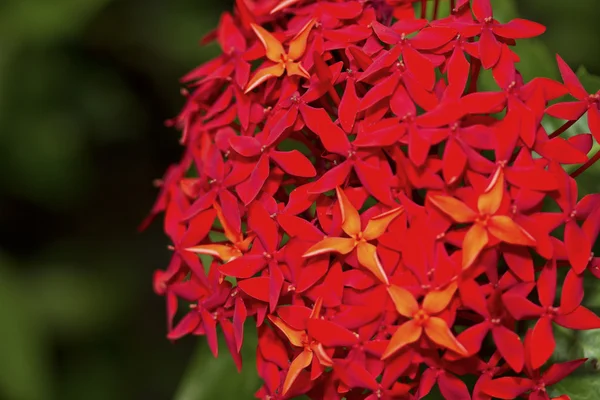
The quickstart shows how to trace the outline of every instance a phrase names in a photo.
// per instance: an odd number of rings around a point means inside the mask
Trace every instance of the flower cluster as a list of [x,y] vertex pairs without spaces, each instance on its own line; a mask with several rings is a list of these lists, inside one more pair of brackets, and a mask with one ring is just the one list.
[[[415,0],[237,0],[234,13],[223,13],[218,26],[203,42],[217,41],[223,53],[184,76],[186,105],[172,124],[182,130],[183,157],[160,182],[161,192],[149,219],[165,211],[164,230],[171,239],[173,255],[169,267],[154,274],[154,289],[167,300],[168,338],[175,340],[189,334],[204,336],[216,357],[219,326],[238,369],[245,323],[258,329],[257,370],[264,383],[255,395],[262,399],[285,399],[304,394],[315,399],[421,399],[437,385],[445,399],[550,399],[546,389],[579,367],[585,359],[550,364],[555,346],[553,325],[575,330],[600,328],[600,318],[582,305],[585,278],[600,277],[600,259],[591,252],[600,228],[600,197],[596,193],[579,199],[576,177],[600,157],[587,158],[595,141],[600,141],[599,94],[588,94],[570,68],[558,57],[562,83],[541,77],[525,82],[516,67],[520,59],[513,50],[515,40],[539,36],[546,28],[521,18],[502,23],[495,19],[489,0],[420,1],[417,15]],[[561,137],[564,132],[587,113],[590,132]],[[490,71],[499,89],[485,92],[478,87],[479,75]],[[559,130],[547,133],[542,122],[551,117],[567,121]],[[564,169],[567,164],[583,164],[570,175]],[[449,16],[437,18],[443,7],[451,11]]]

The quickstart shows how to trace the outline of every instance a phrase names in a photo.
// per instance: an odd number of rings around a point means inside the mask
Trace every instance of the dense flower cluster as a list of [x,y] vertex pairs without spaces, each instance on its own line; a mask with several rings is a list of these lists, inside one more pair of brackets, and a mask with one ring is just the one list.
[[[219,326],[238,368],[245,323],[258,327],[257,370],[265,385],[256,392],[257,398],[282,399],[305,394],[314,399],[421,399],[436,385],[446,399],[550,399],[546,389],[578,368],[585,359],[549,365],[555,346],[553,325],[575,330],[600,328],[600,318],[583,306],[583,278],[600,277],[600,259],[591,252],[600,227],[600,196],[595,194],[578,199],[577,183],[562,167],[567,164],[584,164],[571,175],[578,175],[600,157],[587,158],[594,142],[600,140],[599,94],[588,94],[570,68],[558,57],[563,83],[540,77],[526,83],[516,68],[520,59],[512,49],[516,40],[541,35],[545,27],[519,18],[502,24],[495,20],[489,0],[421,1],[419,15],[414,0],[237,0],[234,14],[223,13],[218,28],[204,42],[217,41],[223,53],[185,76],[187,105],[172,123],[183,131],[184,156],[160,182],[161,192],[149,219],[165,211],[164,229],[172,241],[173,256],[169,267],[154,274],[154,291],[167,297],[168,337],[174,340],[189,334],[204,335],[216,357]],[[564,138],[560,135],[587,112],[590,132]],[[500,89],[482,92],[478,87],[478,76],[488,70]],[[543,117],[567,120],[561,129],[548,133],[541,123]],[[451,15],[437,19],[438,9],[450,5]],[[555,205],[557,212],[541,206]]]

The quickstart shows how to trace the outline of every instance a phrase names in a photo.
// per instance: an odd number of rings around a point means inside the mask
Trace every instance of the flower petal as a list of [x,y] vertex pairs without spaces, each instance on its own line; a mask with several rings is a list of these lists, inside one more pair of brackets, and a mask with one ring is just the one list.
[[313,352],[308,349],[306,349],[298,355],[292,362],[289,367],[288,372],[285,379],[282,390],[282,394],[285,395],[289,390],[299,375],[304,369],[310,365],[313,359]]
[[556,346],[551,322],[549,318],[542,317],[537,322],[532,331],[531,336],[532,339],[530,343],[531,347],[529,356],[532,369],[538,369],[548,361],[552,355]]
[[477,205],[480,213],[487,215],[492,215],[496,213],[501,206],[504,190],[504,174],[502,168],[498,168],[495,173],[490,184],[484,193],[479,196]]
[[303,255],[303,257],[309,257],[322,254],[333,252],[343,254],[347,254],[351,252],[354,248],[356,244],[355,240],[349,238],[327,237],[322,240],[309,248]]
[[345,193],[340,187],[336,187],[336,192],[341,213],[342,217],[342,228],[346,234],[352,236],[356,235],[361,232],[361,223],[359,213],[349,200]]
[[270,60],[274,62],[279,63],[285,55],[283,47],[280,41],[276,38],[269,32],[259,25],[255,24],[251,24],[251,27],[263,45],[266,51],[266,57]]
[[244,93],[248,93],[260,85],[268,79],[274,77],[278,77],[282,76],[285,71],[285,65],[281,63],[280,63],[264,68],[258,70],[250,80],[245,88]]
[[483,249],[489,243],[489,237],[485,228],[480,223],[476,223],[468,230],[464,238],[463,243],[462,266],[463,270],[469,268],[475,261]]
[[503,377],[485,382],[482,386],[482,391],[491,397],[502,399],[513,399],[517,398],[528,390],[533,387],[533,382],[530,380],[525,378],[511,377]]
[[185,249],[188,251],[199,254],[204,254],[216,257],[222,261],[227,262],[241,256],[242,254],[237,248],[230,246],[219,244],[207,244],[205,245],[200,245],[187,248]]
[[433,205],[449,216],[453,218],[455,222],[462,223],[472,222],[478,217],[477,213],[464,203],[459,200],[449,196],[439,195],[433,195],[428,197]]
[[360,242],[357,246],[357,254],[358,260],[361,265],[366,268],[378,278],[379,280],[387,285],[389,282],[387,275],[380,261],[376,251],[376,246],[369,243],[364,242]]
[[420,338],[424,329],[413,320],[410,320],[397,328],[396,332],[392,336],[389,343],[382,356],[382,361],[392,356],[405,346],[415,342]]
[[365,229],[364,228],[363,237],[366,240],[372,240],[377,238],[383,234],[386,230],[388,226],[393,220],[404,212],[404,207],[398,207],[384,213],[378,215],[374,217],[369,220]]
[[287,338],[292,345],[298,347],[303,347],[303,341],[306,335],[304,331],[294,329],[289,326],[281,319],[272,315],[269,315],[269,319],[274,325],[278,327],[281,331]]
[[395,306],[398,313],[403,316],[407,317],[411,317],[419,310],[419,306],[417,301],[411,292],[401,287],[394,285],[390,285],[387,290]]
[[447,324],[443,319],[436,317],[430,317],[424,325],[424,329],[427,336],[435,343],[456,353],[467,356],[468,352],[452,333]]
[[435,314],[439,313],[445,309],[449,304],[453,298],[458,286],[457,285],[456,281],[452,282],[443,289],[431,291],[426,294],[423,303],[423,309],[429,314]]
[[507,243],[528,246],[534,246],[536,242],[534,238],[527,232],[509,217],[507,216],[496,215],[490,218],[488,221],[487,229],[491,235]]
[[306,49],[307,41],[311,30],[314,26],[317,21],[313,18],[305,24],[305,25],[291,41],[289,47],[288,58],[292,60],[298,60],[304,53]]
[[522,370],[524,363],[524,352],[523,345],[516,333],[502,325],[497,325],[492,330],[492,335],[497,348],[502,356],[513,370],[518,373]]

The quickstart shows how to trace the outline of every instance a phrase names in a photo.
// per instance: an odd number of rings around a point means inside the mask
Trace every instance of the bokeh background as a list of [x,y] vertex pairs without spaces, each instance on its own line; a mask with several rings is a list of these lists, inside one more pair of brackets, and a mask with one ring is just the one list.
[[[232,7],[232,1],[216,0],[1,0],[0,13],[0,400],[70,400],[171,399],[186,400],[248,398],[258,386],[253,370],[251,345],[247,348],[245,373],[239,377],[225,352],[220,360],[211,359],[203,339],[187,338],[174,345],[165,339],[164,300],[152,294],[151,272],[166,265],[170,255],[159,222],[141,235],[135,229],[150,208],[156,192],[151,183],[179,156],[178,132],[164,127],[164,121],[177,113],[182,102],[178,77],[218,52],[216,46],[199,47],[198,40],[215,25],[222,10]],[[559,51],[574,69],[583,64],[591,74],[600,74],[600,7],[596,0],[497,0],[496,18],[503,20],[519,15],[546,24],[549,30],[542,38],[518,46],[527,79],[537,74],[558,78],[553,54]],[[585,174],[583,192],[600,191],[598,168]],[[588,76],[588,84],[600,87],[600,81]],[[599,333],[593,336],[600,348]]]

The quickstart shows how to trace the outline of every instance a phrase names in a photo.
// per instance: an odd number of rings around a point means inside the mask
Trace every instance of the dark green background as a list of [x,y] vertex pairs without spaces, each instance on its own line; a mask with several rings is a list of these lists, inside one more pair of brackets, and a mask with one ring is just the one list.
[[[182,104],[177,78],[218,51],[215,46],[200,48],[197,40],[215,25],[221,9],[231,7],[230,1],[184,0],[4,0],[0,1],[0,239],[0,400],[169,399],[247,398],[257,388],[250,358],[243,377],[237,376],[225,350],[221,359],[212,361],[203,342],[189,337],[173,345],[165,339],[164,302],[151,291],[152,272],[168,263],[167,241],[158,222],[145,234],[136,234],[136,227],[148,211],[156,194],[151,184],[179,154],[178,133],[163,126],[164,120],[175,115]],[[583,63],[591,72],[600,73],[600,51],[597,47],[600,30],[600,8],[595,0],[562,1],[554,0],[499,0],[496,17],[502,20],[519,14],[548,25],[544,38],[519,45],[525,77],[558,75],[552,54],[559,52],[575,69]],[[595,170],[582,177],[587,192],[600,190]],[[585,340],[599,342],[598,333],[590,333]],[[193,371],[183,374],[193,357]],[[585,354],[599,350],[589,344]],[[572,339],[565,351],[574,347]],[[245,352],[252,356],[251,345]],[[600,81],[588,80],[592,86]]]

